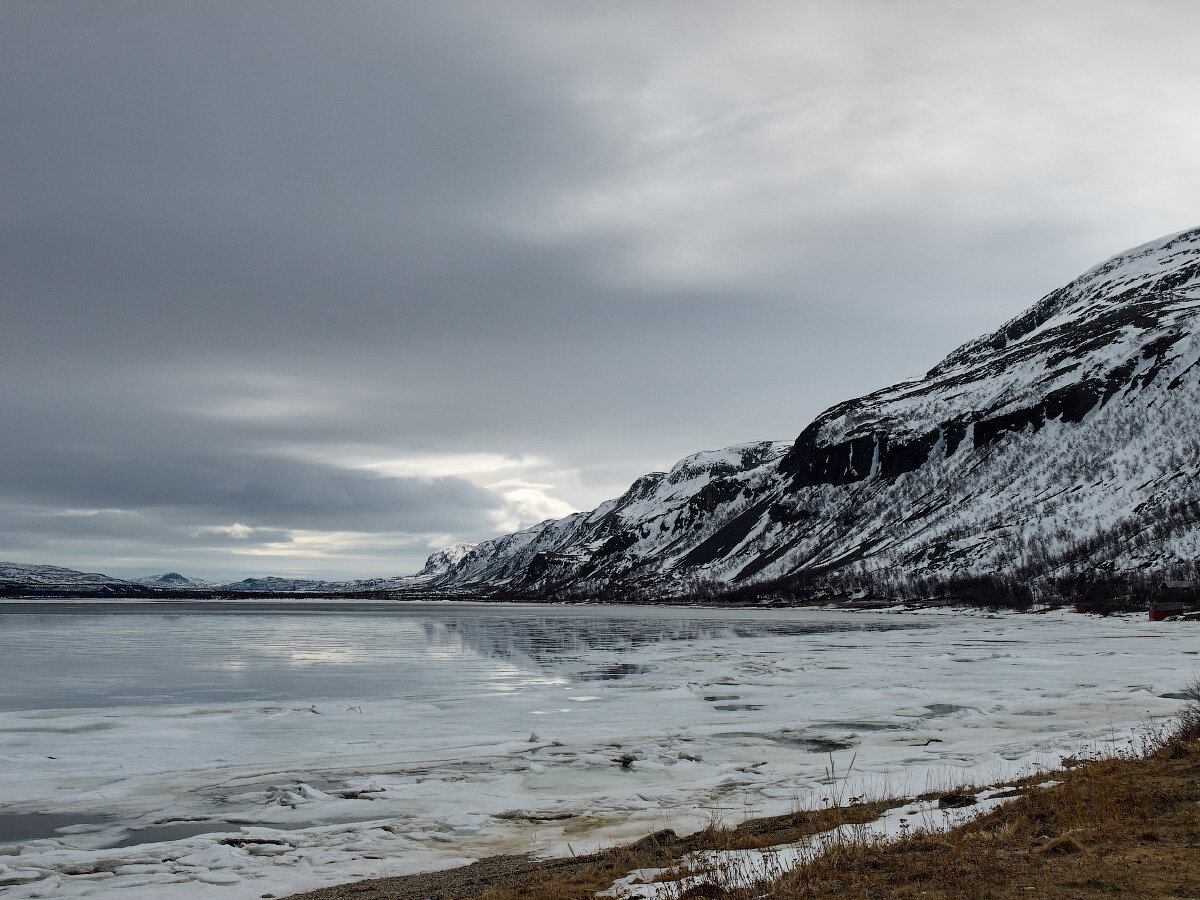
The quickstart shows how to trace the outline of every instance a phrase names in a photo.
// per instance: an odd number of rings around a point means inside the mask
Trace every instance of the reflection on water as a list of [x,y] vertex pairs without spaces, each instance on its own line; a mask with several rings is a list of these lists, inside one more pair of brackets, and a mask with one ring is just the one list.
[[166,613],[145,602],[127,607],[80,603],[65,607],[0,607],[0,709],[60,709],[134,705],[226,703],[251,700],[277,702],[401,697],[422,701],[444,694],[450,684],[465,695],[512,692],[533,684],[617,680],[651,671],[653,659],[607,660],[605,654],[627,654],[665,642],[695,642],[710,646],[724,639],[795,638],[811,649],[829,634],[881,629],[879,622],[805,622],[785,617],[657,609],[617,610],[375,603],[368,611],[339,604],[279,604],[251,609],[213,604],[172,604]]
[[[711,642],[716,640],[775,637],[816,637],[838,633],[909,629],[924,627],[916,623],[844,622],[809,622],[761,619],[690,618],[675,610],[676,617],[629,617],[618,614],[569,617],[551,614],[517,617],[444,615],[421,623],[430,646],[461,648],[489,657],[542,666],[560,666],[562,662],[592,651],[624,653],[667,641]],[[636,663],[614,663],[576,674],[576,680],[610,680],[650,670]]]

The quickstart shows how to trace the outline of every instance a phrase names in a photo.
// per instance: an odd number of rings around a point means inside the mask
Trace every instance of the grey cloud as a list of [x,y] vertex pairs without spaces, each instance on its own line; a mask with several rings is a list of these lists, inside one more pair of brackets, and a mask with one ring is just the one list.
[[211,519],[185,509],[73,509],[5,503],[0,505],[0,533],[6,546],[19,544],[23,540],[34,545],[47,540],[120,541],[142,546],[215,547],[249,547],[267,544],[285,544],[294,541],[292,533],[282,529],[256,528],[236,532],[207,525]]
[[[487,537],[502,498],[463,479],[424,481],[375,477],[320,449],[350,443],[379,455],[490,453],[537,456],[571,475],[550,492],[585,507],[690,451],[751,439],[792,437],[824,406],[923,370],[960,342],[987,330],[1106,255],[1193,222],[1200,200],[1190,36],[1200,24],[1195,4],[872,2],[627,3],[487,2],[108,4],[50,2],[0,5],[0,192],[0,427],[0,499],[49,512],[9,519],[0,554],[70,564],[75,557],[145,567],[156,552],[203,566],[229,565],[213,527],[239,521],[274,532],[364,530],[378,545],[285,562],[383,575],[415,562],[429,539]],[[74,506],[125,510],[83,525],[61,512]],[[209,549],[180,550],[197,533]]]
[[174,510],[206,515],[215,523],[325,530],[394,531],[456,531],[476,526],[480,516],[501,506],[498,495],[458,478],[396,478],[304,461],[215,452],[205,456],[186,455],[156,458],[148,453],[134,459],[84,451],[30,452],[10,451],[0,461],[0,495],[28,502],[44,502],[81,510]]

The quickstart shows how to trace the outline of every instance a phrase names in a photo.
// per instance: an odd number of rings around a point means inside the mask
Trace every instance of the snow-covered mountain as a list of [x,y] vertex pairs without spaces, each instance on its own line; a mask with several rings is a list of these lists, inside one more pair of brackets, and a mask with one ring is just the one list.
[[555,585],[629,573],[638,558],[638,550],[660,555],[673,547],[692,546],[717,511],[726,510],[765,490],[789,444],[768,441],[697,453],[678,462],[669,473],[652,473],[639,478],[622,497],[606,502],[592,512],[577,513],[558,520],[548,520],[516,533],[478,544],[463,555],[459,561],[429,583],[438,586],[461,585]]
[[567,595],[616,591],[685,592],[703,585],[735,585],[788,577],[885,579],[1001,574],[1032,578],[1136,571],[1195,576],[1200,540],[1200,327],[1200,233],[1200,228],[1143,245],[1095,267],[998,329],[955,350],[923,376],[835,406],[818,416],[791,445],[763,442],[692,455],[667,472],[640,477],[625,494],[596,508],[479,544],[429,584],[444,587],[483,587]]
[[417,574],[416,578],[433,578],[443,575],[457,565],[477,545],[466,542],[459,542],[436,551],[427,558],[425,565],[421,572]]
[[184,576],[175,572],[169,572],[163,574],[136,579],[135,583],[152,588],[175,590],[209,590],[214,586],[208,582]]
[[87,573],[51,565],[30,565],[5,562],[0,562],[0,586],[19,586],[42,587],[50,586],[109,587],[130,585],[128,581],[97,573]]
[[130,580],[122,579],[98,573],[87,573],[56,566],[0,563],[0,588],[59,589],[100,590],[107,594],[121,593],[150,596],[156,592],[183,591],[187,592],[230,591],[257,592],[335,592],[339,590],[353,590],[356,583],[346,583],[272,577],[246,579],[229,583],[211,583],[172,572]]
[[246,578],[240,581],[225,583],[215,586],[223,590],[255,592],[323,592],[337,590],[341,583],[310,579],[306,579],[272,576]]
[[423,571],[415,575],[348,581],[338,581],[272,576],[254,577],[232,582],[210,582],[173,572],[127,580],[97,573],[86,573],[58,566],[0,563],[0,592],[11,594],[22,591],[61,593],[74,590],[113,595],[152,596],[156,594],[182,592],[189,594],[271,594],[276,593],[326,595],[382,593],[409,593],[420,589],[455,565],[475,545],[456,544],[430,554]]

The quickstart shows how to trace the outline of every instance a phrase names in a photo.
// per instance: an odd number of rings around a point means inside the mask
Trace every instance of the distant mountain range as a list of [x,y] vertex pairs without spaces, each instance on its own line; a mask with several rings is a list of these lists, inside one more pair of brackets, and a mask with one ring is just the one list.
[[88,573],[51,565],[26,565],[0,561],[0,593],[79,591],[107,595],[149,596],[162,593],[307,594],[377,593],[414,592],[431,586],[431,582],[439,579],[476,545],[468,543],[459,543],[436,551],[429,556],[422,571],[414,575],[351,581],[334,581],[267,576],[230,582],[211,582],[171,572],[131,580],[121,579],[98,573]]
[[131,582],[98,573],[86,573],[66,568],[49,565],[26,565],[4,562],[0,562],[0,586],[19,585],[34,587],[76,586],[83,588],[107,588],[130,585]]
[[[0,595],[45,594],[74,593],[105,596],[150,596],[170,594],[193,595],[234,594],[305,594],[318,595],[341,594],[409,594],[430,587],[429,581],[444,573],[442,569],[428,565],[417,575],[343,582],[268,576],[231,582],[210,582],[184,576],[175,572],[129,580],[53,566],[0,563]],[[430,559],[440,558],[447,551],[438,551]]]
[[[993,332],[957,348],[924,376],[831,407],[806,427],[792,444],[764,441],[690,455],[666,472],[644,474],[622,495],[595,508],[474,545],[459,545],[433,554],[419,575],[363,582],[328,582],[267,578],[214,586],[171,573],[137,583],[142,589],[213,589],[274,592],[437,591],[508,597],[628,599],[755,592],[925,594],[982,579],[1020,585],[1025,593],[1059,589],[1065,583],[1165,578],[1196,581],[1200,573],[1200,228],[1131,249],[1086,272]],[[113,587],[119,580],[44,566],[0,565],[0,584],[74,584],[91,589]]]

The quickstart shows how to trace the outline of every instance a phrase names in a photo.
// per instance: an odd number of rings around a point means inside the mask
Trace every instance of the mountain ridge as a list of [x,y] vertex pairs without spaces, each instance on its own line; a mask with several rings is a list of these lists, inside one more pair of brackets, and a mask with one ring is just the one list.
[[[105,595],[128,594],[134,596],[152,596],[156,594],[206,595],[217,594],[305,594],[312,595],[353,593],[366,594],[410,591],[418,588],[442,567],[421,574],[349,581],[336,581],[275,576],[261,576],[226,582],[212,582],[171,572],[131,579],[123,579],[99,573],[90,573],[52,565],[0,562],[0,592],[19,593],[23,588],[31,591],[76,589],[82,591],[97,591]],[[442,559],[446,551],[438,550],[429,559]]]
[[[1067,554],[1106,530],[1132,527],[1112,510],[1124,506],[1149,517],[1152,507],[1200,501],[1191,488],[1153,489],[1192,471],[1184,462],[1195,459],[1197,395],[1200,229],[1192,229],[1140,245],[1099,264],[992,331],[955,349],[923,375],[835,405],[819,414],[784,453],[758,459],[756,466],[711,472],[669,496],[658,493],[663,480],[656,472],[637,479],[626,494],[587,511],[482,543],[434,583],[552,594],[624,592],[684,595],[698,579],[728,586],[798,575],[838,573],[879,583],[878,569],[893,569],[908,579],[994,573],[1035,576],[1030,566],[1041,552]],[[1134,559],[1113,552],[1091,560],[1113,571],[1194,569],[1195,528],[1183,523],[1179,535]],[[1089,485],[1086,496],[1107,499],[1108,512],[1095,511],[1095,522],[1064,521],[1082,515],[1083,470],[1097,465],[1129,469],[1136,463],[1152,476],[1137,488],[1112,474]],[[1158,405],[1157,443],[1132,461],[1128,448],[1146,440],[1136,427]],[[1094,444],[1092,458],[1045,465],[1081,440]],[[1187,452],[1159,467],[1158,450],[1173,442]],[[1001,462],[1025,473],[1026,480],[1008,479]],[[1038,577],[1061,575],[1052,565]],[[1031,540],[1051,549],[1033,552]]]

